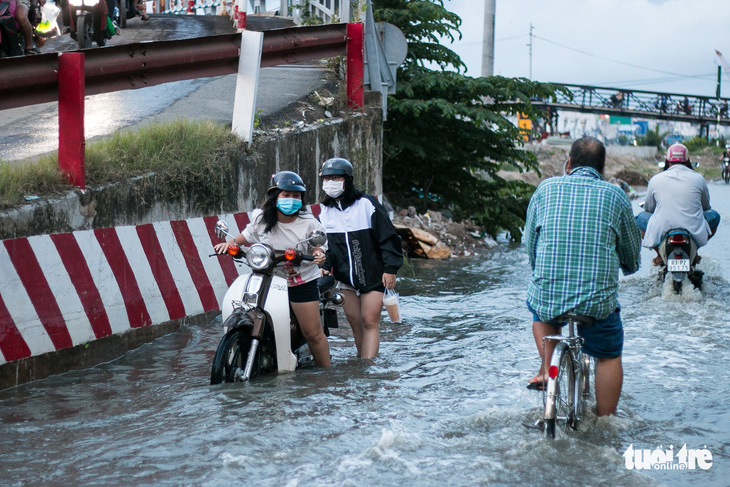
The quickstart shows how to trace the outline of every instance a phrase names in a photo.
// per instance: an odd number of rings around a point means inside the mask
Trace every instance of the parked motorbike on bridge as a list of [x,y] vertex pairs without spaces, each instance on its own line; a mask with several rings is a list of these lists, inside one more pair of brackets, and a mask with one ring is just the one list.
[[723,159],[722,166],[722,178],[726,184],[730,184],[730,156],[725,155]]
[[112,15],[112,19],[120,28],[127,28],[127,20],[135,17],[137,12],[136,7],[136,0],[116,0],[116,7]]
[[108,8],[105,0],[60,0],[59,5],[62,10],[62,18],[64,26],[69,27],[71,39],[76,40],[80,49],[91,48],[94,41],[100,47],[105,45],[107,40],[112,38],[116,31],[108,16]]
[[[290,308],[287,283],[284,278],[274,274],[276,267],[287,263],[298,265],[303,261],[311,261],[315,258],[296,249],[276,250],[267,244],[255,243],[246,249],[234,244],[229,244],[228,253],[239,262],[244,259],[252,272],[238,277],[226,292],[221,305],[224,335],[220,342],[213,360],[210,383],[217,384],[224,382],[244,382],[266,373],[292,371],[301,365],[314,360],[294,314]],[[320,288],[320,316],[325,335],[329,337],[329,329],[338,327],[335,307],[344,304],[344,295],[333,290],[334,278],[326,283],[318,283]],[[296,245],[308,243],[314,246],[322,245],[326,240],[326,235],[318,230]],[[228,226],[223,220],[216,223],[216,234],[222,238],[234,238],[228,231]]]

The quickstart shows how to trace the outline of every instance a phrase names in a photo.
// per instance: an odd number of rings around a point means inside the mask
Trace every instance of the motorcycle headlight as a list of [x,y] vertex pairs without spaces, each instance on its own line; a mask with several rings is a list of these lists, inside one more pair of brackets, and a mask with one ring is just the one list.
[[85,6],[93,7],[99,3],[99,0],[83,0]]
[[83,4],[83,0],[69,0],[69,4],[72,6],[77,7],[81,7]]
[[269,247],[262,244],[253,244],[247,252],[246,257],[247,262],[253,271],[262,271],[272,265],[274,258],[274,253]]

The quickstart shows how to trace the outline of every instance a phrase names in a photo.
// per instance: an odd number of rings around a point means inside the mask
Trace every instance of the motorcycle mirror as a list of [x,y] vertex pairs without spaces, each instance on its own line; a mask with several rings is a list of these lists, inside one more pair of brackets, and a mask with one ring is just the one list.
[[638,204],[638,205],[640,208],[644,208],[645,202],[643,202],[643,201]]
[[693,162],[692,165],[694,167],[698,167],[700,165],[699,162]]
[[215,232],[220,238],[224,238],[229,235],[228,232],[229,228],[228,224],[224,221],[222,220],[218,220],[215,226]]
[[327,236],[323,231],[319,230],[314,230],[307,238],[307,242],[308,240],[313,247],[318,247],[324,244],[327,240]]

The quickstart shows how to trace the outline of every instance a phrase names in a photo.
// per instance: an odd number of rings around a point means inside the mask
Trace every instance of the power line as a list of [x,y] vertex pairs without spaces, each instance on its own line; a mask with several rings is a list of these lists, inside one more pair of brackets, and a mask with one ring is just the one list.
[[701,79],[700,76],[689,75],[671,72],[637,65],[616,60],[600,56],[578,49],[555,42],[537,35],[533,35],[533,37],[554,45],[570,50],[592,57],[619,64],[640,69],[686,78],[694,78]]
[[[608,84],[616,85],[629,84],[635,85],[650,84],[654,84],[675,82],[682,81],[675,76],[670,78],[665,77],[661,78],[642,79],[634,80],[610,81],[611,82],[597,83],[597,84],[602,86]],[[703,75],[698,75],[695,77],[708,81],[714,81],[716,73],[710,73]]]
[[526,34],[521,34],[523,35],[519,35],[508,37],[497,39],[494,41],[499,42],[509,40],[517,39],[527,37],[529,36]]

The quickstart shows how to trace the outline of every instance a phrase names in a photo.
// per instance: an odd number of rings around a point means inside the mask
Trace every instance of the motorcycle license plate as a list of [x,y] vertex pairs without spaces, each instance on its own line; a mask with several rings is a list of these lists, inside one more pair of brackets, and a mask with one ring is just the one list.
[[667,270],[670,272],[689,272],[690,268],[690,263],[689,259],[669,259],[667,263]]

